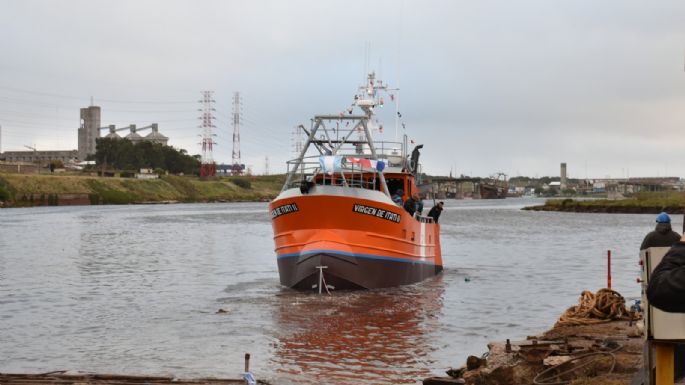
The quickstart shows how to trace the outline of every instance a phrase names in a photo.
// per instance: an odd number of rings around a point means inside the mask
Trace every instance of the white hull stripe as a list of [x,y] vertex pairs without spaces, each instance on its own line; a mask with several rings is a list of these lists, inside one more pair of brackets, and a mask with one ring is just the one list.
[[423,222],[421,222],[420,227],[419,244],[420,242],[420,256],[423,258],[427,257],[426,256],[426,224]]

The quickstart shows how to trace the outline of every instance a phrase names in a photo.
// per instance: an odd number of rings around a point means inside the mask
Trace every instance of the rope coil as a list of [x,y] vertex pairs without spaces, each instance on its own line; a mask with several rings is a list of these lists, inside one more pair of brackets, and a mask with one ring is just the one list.
[[582,292],[578,304],[567,309],[561,316],[555,325],[556,326],[588,325],[609,322],[615,320],[629,320],[629,311],[625,306],[625,300],[622,295],[612,289],[600,289],[596,294],[586,290]]

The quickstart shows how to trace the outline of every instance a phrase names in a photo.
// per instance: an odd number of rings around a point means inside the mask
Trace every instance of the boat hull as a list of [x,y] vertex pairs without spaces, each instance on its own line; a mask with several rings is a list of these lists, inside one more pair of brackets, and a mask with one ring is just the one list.
[[[284,194],[271,203],[272,223],[281,284],[293,288],[305,290],[318,289],[321,273],[326,284],[335,289],[366,289],[388,287],[415,283],[442,272],[442,261],[440,251],[439,225],[415,219],[401,208],[391,203],[376,199],[369,192],[360,196],[326,195],[319,191],[320,195]],[[335,187],[322,188],[318,185],[316,189],[336,191]]]
[[320,278],[318,266],[325,266],[322,272],[324,285],[332,290],[348,290],[390,287],[415,283],[440,273],[442,266],[422,263],[411,263],[359,256],[338,254],[332,252],[320,252],[293,257],[278,258],[278,263],[280,279],[282,285],[301,290],[309,290],[318,288]]

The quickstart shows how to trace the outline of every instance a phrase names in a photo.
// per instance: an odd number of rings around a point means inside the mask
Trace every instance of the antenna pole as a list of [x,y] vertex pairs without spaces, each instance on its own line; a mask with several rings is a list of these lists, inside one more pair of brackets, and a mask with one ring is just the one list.
[[399,87],[398,85],[395,101],[396,110],[395,119],[395,143],[398,139],[399,119],[400,119],[399,104],[399,96],[400,98],[399,91]]

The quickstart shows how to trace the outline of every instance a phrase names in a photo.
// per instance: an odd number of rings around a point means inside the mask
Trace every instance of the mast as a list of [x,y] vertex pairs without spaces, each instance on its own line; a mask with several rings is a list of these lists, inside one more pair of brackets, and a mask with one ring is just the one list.
[[[288,162],[289,170],[283,190],[292,187],[295,177],[298,173],[308,177],[320,171],[306,172],[307,167],[312,170],[311,161],[305,164],[305,160],[312,157],[307,155],[310,146],[314,146],[320,156],[327,156],[336,155],[347,145],[344,149],[349,151],[349,145],[354,149],[351,156],[380,160],[382,156],[374,144],[373,135],[371,128],[374,123],[375,108],[384,104],[383,98],[378,95],[379,91],[398,90],[397,88],[390,88],[381,81],[376,80],[375,72],[370,72],[367,77],[366,84],[359,87],[359,92],[355,95],[353,104],[343,112],[337,115],[316,115],[313,120],[309,131],[303,125],[297,126],[307,135],[307,139],[296,158]],[[389,196],[387,184],[382,171],[374,170],[378,175],[385,194]],[[352,115],[355,107],[360,108],[364,114]],[[406,150],[403,146],[402,151],[403,166],[406,162]],[[355,132],[360,134],[356,140],[351,137]]]

